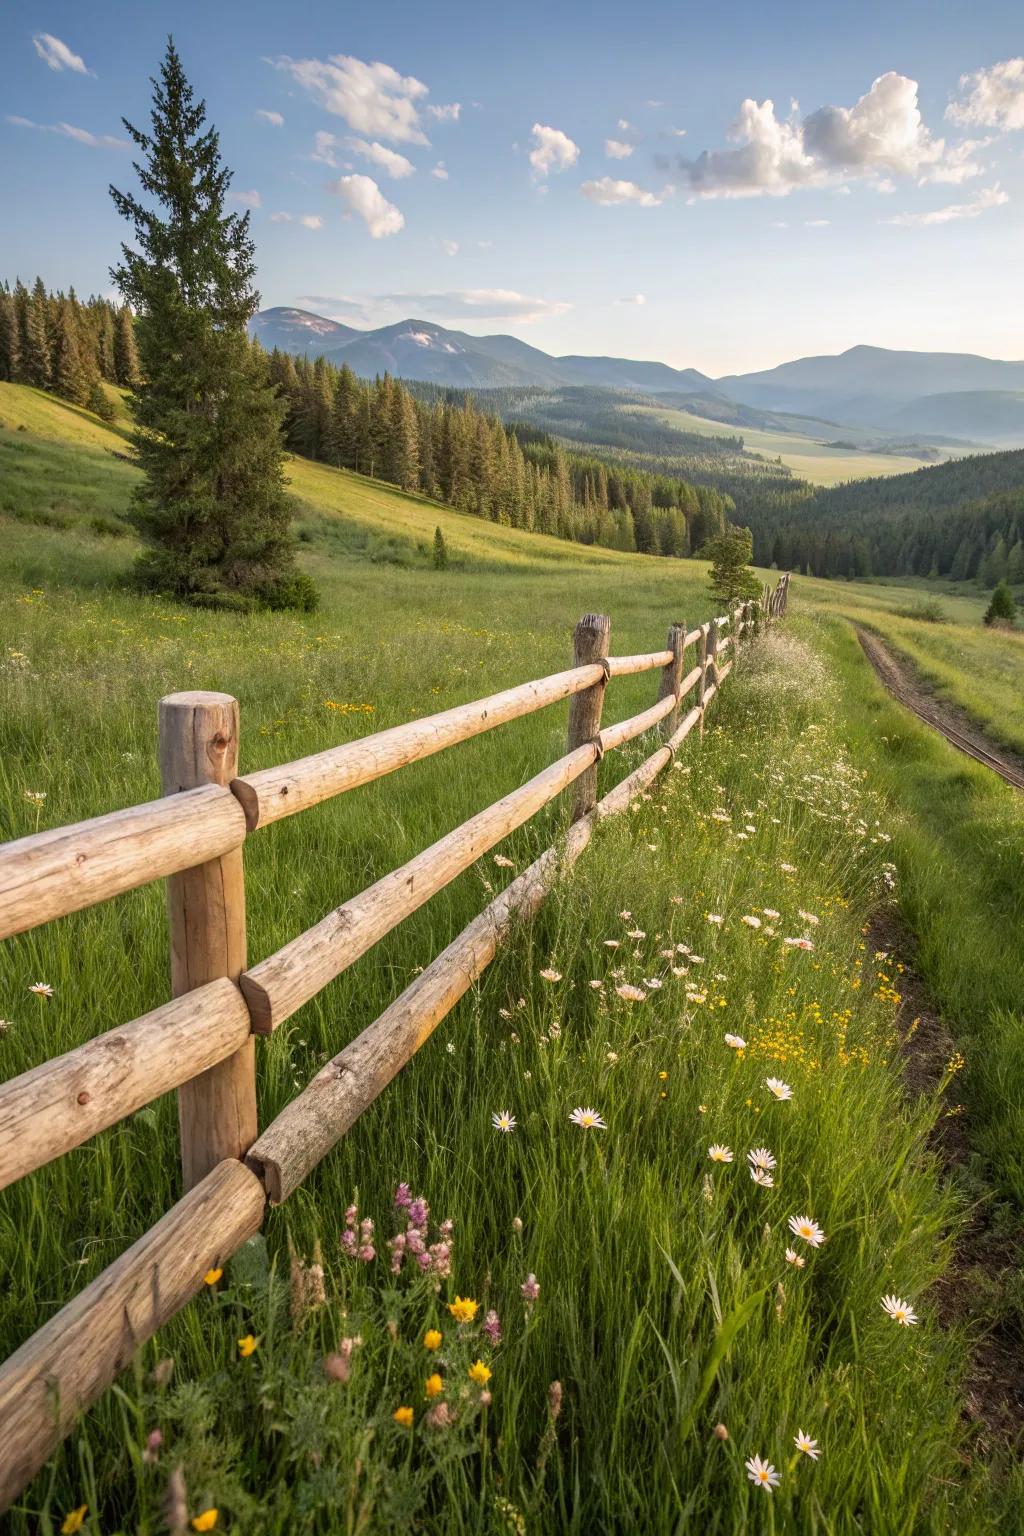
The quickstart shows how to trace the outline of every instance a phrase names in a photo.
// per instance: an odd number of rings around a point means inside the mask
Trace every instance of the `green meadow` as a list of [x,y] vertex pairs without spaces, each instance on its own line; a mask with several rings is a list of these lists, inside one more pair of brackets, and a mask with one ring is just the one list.
[[[789,619],[753,644],[696,736],[631,812],[602,826],[573,872],[304,1186],[93,1407],[6,1517],[16,1535],[56,1531],[76,1509],[89,1533],[208,1529],[244,1532],[648,1532],[985,1533],[1018,1528],[1024,1500],[1010,1445],[964,1413],[970,1348],[989,1328],[1024,1329],[1019,1286],[983,1257],[955,1319],[938,1302],[969,1213],[984,1209],[1006,1252],[1021,1230],[1024,1028],[1020,1015],[1024,821],[1015,796],[888,701],[858,648],[846,614],[873,625],[987,724],[1012,688],[1017,641],[982,630],[974,597],[949,595],[949,626],[898,617],[919,591],[795,580]],[[0,837],[8,840],[157,796],[156,701],[179,688],[227,690],[240,700],[242,768],[277,764],[569,665],[573,623],[588,609],[611,614],[613,653],[656,649],[673,619],[693,625],[713,614],[704,565],[592,550],[489,524],[322,465],[288,461],[303,559],[323,593],[316,615],[222,615],[135,596],[120,584],[137,546],[124,517],[134,478],[119,430],[21,387],[0,384]],[[245,846],[249,958],[260,959],[564,751],[565,706],[556,706],[255,834]],[[0,1194],[0,1356],[12,1352],[180,1197],[173,1094]],[[168,949],[163,890],[153,885],[6,942],[0,963],[0,1080],[19,1074],[167,999]],[[403,924],[256,1049],[262,1126],[566,825],[557,802]],[[901,956],[874,948],[868,925],[895,909],[916,937],[918,966],[962,1053],[920,1098],[902,1083]],[[949,1112],[965,1117],[971,1162],[948,1170],[930,1133]],[[610,684],[606,723],[654,701],[655,675]],[[644,739],[601,763],[605,791],[655,747]],[[437,525],[454,556],[447,572],[430,565]],[[413,1262],[420,1235],[446,1252],[426,1270]],[[887,1295],[914,1309],[905,1327],[881,1306]],[[600,1127],[572,1123],[575,1109],[596,1111]]]

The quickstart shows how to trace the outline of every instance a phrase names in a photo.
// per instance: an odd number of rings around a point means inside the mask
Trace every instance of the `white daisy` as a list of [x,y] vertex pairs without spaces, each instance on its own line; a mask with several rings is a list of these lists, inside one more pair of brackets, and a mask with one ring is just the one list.
[[547,982],[552,983],[556,983],[562,979],[561,973],[553,969],[544,969],[539,972],[540,977]]
[[492,1125],[495,1130],[505,1133],[511,1133],[516,1129],[517,1121],[508,1109],[492,1113]]
[[819,1459],[821,1453],[817,1441],[808,1436],[801,1428],[794,1438],[794,1443],[798,1451],[803,1453],[813,1460]]
[[708,1147],[708,1156],[713,1162],[724,1163],[732,1163],[734,1154],[732,1150],[727,1146],[720,1144],[714,1144]]
[[793,1096],[792,1089],[786,1083],[779,1079],[772,1077],[765,1080],[766,1086],[778,1102],[791,1100]]
[[889,1316],[896,1322],[903,1326],[909,1327],[917,1325],[918,1319],[911,1304],[901,1298],[894,1295],[886,1295],[882,1299],[880,1304]]
[[770,1150],[764,1147],[749,1150],[747,1156],[752,1167],[766,1171],[774,1170],[776,1166],[776,1160]]
[[773,1466],[755,1455],[750,1458],[744,1463],[749,1480],[769,1493],[780,1484],[781,1478]]
[[578,1107],[572,1111],[569,1117],[572,1124],[584,1129],[606,1129],[607,1125],[597,1111],[591,1108]]
[[40,982],[28,986],[29,992],[42,998],[51,999],[54,994],[54,990],[51,984]]
[[731,1048],[738,1050],[742,1050],[746,1049],[747,1043],[742,1037],[727,1032],[724,1036],[724,1043]]
[[790,1218],[788,1224],[791,1232],[812,1247],[816,1248],[820,1246],[825,1239],[825,1234],[817,1223],[807,1216],[796,1216]]
[[774,1180],[771,1174],[761,1168],[751,1167],[749,1171],[752,1179],[759,1187],[768,1188],[774,1187]]
[[805,1259],[799,1255],[791,1248],[787,1247],[785,1253],[786,1262],[796,1268],[801,1269],[805,1267],[806,1263]]

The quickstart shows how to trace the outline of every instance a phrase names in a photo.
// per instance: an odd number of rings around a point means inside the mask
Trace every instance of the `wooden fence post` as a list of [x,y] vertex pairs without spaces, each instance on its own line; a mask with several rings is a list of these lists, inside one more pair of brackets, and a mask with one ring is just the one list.
[[699,737],[703,738],[704,728],[704,703],[706,687],[706,677],[708,661],[708,648],[709,624],[705,623],[700,626],[700,636],[698,648],[698,664],[700,668],[700,676],[698,687],[697,701],[700,709],[699,732]]
[[661,734],[667,740],[677,728],[679,722],[681,685],[683,673],[686,629],[685,622],[679,621],[670,625],[665,647],[673,652],[673,660],[663,668],[659,685],[658,702],[670,695],[675,698],[675,707],[662,723]]
[[709,624],[708,647],[708,664],[713,676],[713,680],[717,691],[718,681],[718,663],[717,659],[719,642],[719,622],[717,618],[713,618]]
[[[246,966],[246,925],[242,846],[215,859],[167,878],[171,957],[171,986],[174,997],[224,976],[236,981]],[[242,1157],[257,1135],[254,1039],[251,1035],[235,1053],[182,1086],[179,1092],[179,1117],[184,1190],[190,1190],[224,1159]],[[164,697],[159,704],[159,751],[162,786],[165,796],[209,783],[228,786],[238,770],[239,708],[235,698],[217,692],[184,692]]]
[[[568,725],[568,748],[570,752],[590,741],[599,733],[606,681],[606,677],[592,687],[574,695],[570,701]],[[608,656],[610,636],[610,617],[598,614],[584,614],[574,630],[574,667],[603,662]],[[591,810],[596,803],[598,766],[597,762],[576,780],[573,797],[572,820],[576,821]]]

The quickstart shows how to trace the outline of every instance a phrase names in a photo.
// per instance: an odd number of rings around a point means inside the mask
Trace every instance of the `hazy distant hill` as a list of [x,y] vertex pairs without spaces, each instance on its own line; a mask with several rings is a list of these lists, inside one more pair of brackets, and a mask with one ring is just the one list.
[[556,357],[508,335],[476,336],[412,318],[372,330],[360,330],[297,308],[278,307],[259,312],[250,328],[266,347],[348,363],[359,376],[371,377],[386,370],[405,379],[478,390],[526,386],[555,389],[586,386],[686,400],[685,409],[710,420],[780,431],[792,430],[791,422],[766,420],[764,416],[809,418],[826,437],[852,435],[852,430],[904,440],[913,435],[943,444],[966,439],[977,445],[1024,445],[1024,363],[994,360],[970,354],[908,352],[860,345],[838,355],[801,358],[768,370],[714,380],[695,369],[675,369],[661,362],[602,356],[571,355]]

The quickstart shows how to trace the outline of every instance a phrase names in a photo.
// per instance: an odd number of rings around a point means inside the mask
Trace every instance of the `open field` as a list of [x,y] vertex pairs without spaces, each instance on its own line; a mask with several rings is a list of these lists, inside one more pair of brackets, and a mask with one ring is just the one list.
[[[1020,1492],[958,1409],[967,1342],[931,1299],[962,1215],[963,1195],[944,1184],[926,1133],[959,1094],[969,1094],[977,1147],[1011,1207],[1024,1198],[1017,1148],[1024,1048],[1019,1044],[1021,831],[1016,803],[885,699],[835,608],[864,609],[887,624],[896,589],[797,582],[796,615],[727,684],[701,749],[695,741],[623,826],[608,825],[553,899],[266,1230],[98,1405],[9,1517],[13,1532],[56,1531],[65,1511],[87,1501],[94,1532],[153,1530],[171,1466],[185,1464],[189,1516],[216,1505],[221,1528],[257,1532],[413,1529],[443,1533],[539,1530],[985,1532],[1015,1528]],[[13,837],[156,796],[156,699],[181,687],[225,689],[241,700],[243,768],[275,764],[567,665],[572,624],[585,609],[611,613],[614,652],[661,646],[669,621],[713,613],[702,564],[631,557],[504,530],[320,466],[291,462],[306,564],[322,586],[323,611],[308,617],[190,612],[118,589],[135,539],[96,531],[90,519],[123,513],[135,471],[109,456],[110,436],[70,441],[58,413],[32,404],[33,426],[0,435],[0,530],[0,837]],[[566,712],[558,706],[259,833],[246,848],[250,959],[258,959],[560,753]],[[7,1353],[149,1225],[177,1196],[175,1104],[167,1098],[0,1195],[0,1354]],[[152,886],[8,942],[0,973],[0,1077],[12,1076],[165,999],[169,964],[162,890]],[[512,876],[485,858],[258,1046],[262,1125]],[[885,901],[890,860],[934,990],[972,1048],[966,1074],[918,1103],[903,1094],[894,1025],[899,970],[870,951],[863,929]],[[405,1180],[455,1225],[451,1283],[387,1272],[395,1186]],[[322,1242],[329,1304],[289,1320],[288,1242],[308,1260]],[[346,1208],[358,1193],[360,1215],[376,1220],[378,1259],[363,1265],[338,1249]],[[554,807],[500,849],[520,870],[563,820]],[[443,1432],[423,1426],[425,1379],[436,1365],[456,1422]],[[613,682],[606,722],[653,701],[652,677]],[[742,1462],[755,1453],[773,1462],[783,1481],[770,1498],[747,1481]],[[922,1321],[900,1329],[878,1305],[889,1291],[911,1298]],[[359,1335],[347,1383],[325,1377],[322,1359]],[[745,1155],[763,1145],[776,1157],[772,1188],[751,1182]],[[439,524],[462,566],[431,570],[429,542]],[[645,754],[640,743],[601,765],[605,789]],[[786,1224],[803,1213],[822,1225],[824,1246],[800,1244]],[[574,1105],[595,1106],[608,1129],[581,1132],[567,1118]],[[481,1302],[475,1322],[458,1327],[447,1308],[458,1294]],[[489,1407],[465,1372],[478,1354],[492,1372]],[[504,1338],[495,1345],[478,1328],[487,1308],[498,1310]],[[820,1463],[794,1450],[798,1428],[821,1441]],[[146,1375],[165,1357],[176,1361],[169,1386]],[[767,1075],[792,1085],[792,1101],[774,1101]],[[490,1127],[501,1108],[519,1121],[509,1136]],[[428,1358],[422,1331],[436,1324],[445,1339]],[[619,982],[640,983],[646,1002],[620,999]],[[531,1272],[541,1287],[532,1307],[519,1292]],[[411,1433],[391,1418],[401,1404],[417,1416]],[[155,1428],[165,1446],[149,1461],[141,1450]],[[734,1150],[732,1164],[708,1160],[714,1142]],[[558,1380],[562,1407],[552,1423],[548,1389]],[[40,979],[55,988],[49,1003],[27,992]]]
[[[681,431],[702,433],[711,436],[742,436],[745,449],[771,460],[779,459],[799,477],[820,485],[828,486],[852,479],[863,479],[878,475],[901,474],[918,467],[921,461],[908,456],[880,451],[825,446],[828,440],[845,441],[849,435],[841,426],[824,430],[820,437],[806,436],[798,432],[771,431],[719,423],[679,409],[650,406],[630,407],[638,413],[648,414]],[[830,431],[831,439],[824,438],[825,431]],[[939,451],[937,459],[948,456]]]

